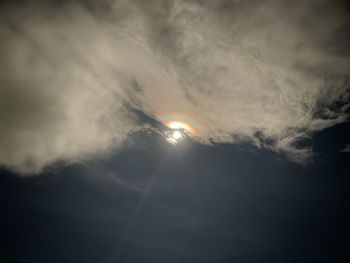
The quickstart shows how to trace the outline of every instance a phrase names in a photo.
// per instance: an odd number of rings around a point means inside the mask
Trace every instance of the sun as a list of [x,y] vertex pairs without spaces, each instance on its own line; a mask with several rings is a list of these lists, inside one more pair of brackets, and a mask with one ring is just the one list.
[[168,143],[169,141],[169,143],[174,145],[178,144],[179,141],[183,138],[183,134],[180,131],[177,130],[169,132],[166,136],[167,136],[166,139]]
[[177,131],[175,131],[172,133],[172,137],[176,140],[178,140],[182,138],[183,136],[183,134],[179,131],[175,130]]
[[180,141],[187,135],[191,135],[193,133],[193,129],[188,125],[184,123],[176,121],[174,121],[167,124],[167,125],[170,129],[171,130],[166,133],[166,140],[171,144],[176,145]]

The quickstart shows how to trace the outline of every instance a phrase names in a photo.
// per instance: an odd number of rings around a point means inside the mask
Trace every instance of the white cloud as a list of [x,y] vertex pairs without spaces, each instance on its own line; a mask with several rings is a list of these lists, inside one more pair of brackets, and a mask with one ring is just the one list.
[[310,149],[299,149],[294,146],[295,142],[325,128],[341,122],[347,117],[343,110],[332,107],[336,103],[346,104],[349,98],[349,54],[344,47],[347,40],[340,38],[347,22],[347,15],[339,5],[325,1],[245,1],[154,1],[148,2],[136,1],[111,1],[102,8],[95,2],[83,1],[90,9],[77,4],[53,5],[48,1],[20,6],[4,6],[1,11],[0,30],[1,47],[0,76],[0,163],[22,173],[35,173],[57,160],[73,162],[106,152],[121,144],[129,132],[140,128],[126,108],[128,104],[161,121],[181,121],[193,126],[200,141],[207,143],[211,141],[235,143],[246,141],[287,153],[291,159],[301,161],[310,156]]

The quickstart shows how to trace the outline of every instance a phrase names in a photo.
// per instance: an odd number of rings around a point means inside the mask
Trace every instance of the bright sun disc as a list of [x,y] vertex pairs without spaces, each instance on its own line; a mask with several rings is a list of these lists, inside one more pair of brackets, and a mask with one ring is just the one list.
[[181,131],[177,130],[171,132],[169,132],[166,138],[167,141],[171,144],[175,145],[182,139],[184,135]]
[[179,141],[183,139],[185,135],[189,135],[193,134],[193,129],[189,126],[188,125],[181,122],[175,121],[170,123],[166,125],[172,130],[168,132],[167,131],[166,139],[168,142],[174,145],[176,145]]
[[182,134],[180,131],[175,131],[172,133],[172,137],[176,140],[181,139],[183,135]]

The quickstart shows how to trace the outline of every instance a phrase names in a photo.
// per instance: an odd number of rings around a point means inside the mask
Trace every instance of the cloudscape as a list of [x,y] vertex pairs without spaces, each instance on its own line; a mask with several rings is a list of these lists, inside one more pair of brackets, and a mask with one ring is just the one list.
[[2,3],[0,31],[1,44],[0,148],[0,164],[23,173],[38,173],[48,165],[60,160],[72,162],[104,154],[119,147],[129,134],[143,128],[130,109],[134,108],[163,123],[175,120],[189,123],[195,131],[195,139],[203,143],[232,143],[249,142],[259,147],[267,147],[295,161],[304,162],[312,156],[312,148],[297,146],[298,142],[321,130],[345,121],[348,115],[349,83],[349,40],[346,34],[349,24],[348,14],[342,2],[316,1],[229,1],[85,1],[16,1]]
[[300,263],[349,263],[350,226],[349,193],[350,144],[350,4],[346,0],[14,0],[0,1],[0,263],[261,263],[265,262]]

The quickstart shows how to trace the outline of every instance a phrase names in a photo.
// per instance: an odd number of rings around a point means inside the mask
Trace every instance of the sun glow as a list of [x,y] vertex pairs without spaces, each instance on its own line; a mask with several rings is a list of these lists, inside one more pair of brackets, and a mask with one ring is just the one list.
[[193,129],[188,125],[182,122],[176,121],[174,121],[167,124],[167,125],[170,129],[179,130],[183,130],[189,133],[193,134]]
[[181,132],[179,131],[174,131],[172,135],[172,137],[176,140],[178,140],[182,138],[183,136]]
[[167,132],[166,136],[166,140],[170,143],[174,145],[179,144],[177,143],[185,137],[185,135],[189,135],[193,134],[193,129],[188,125],[184,123],[176,121],[175,121],[167,124],[167,125],[171,130]]

